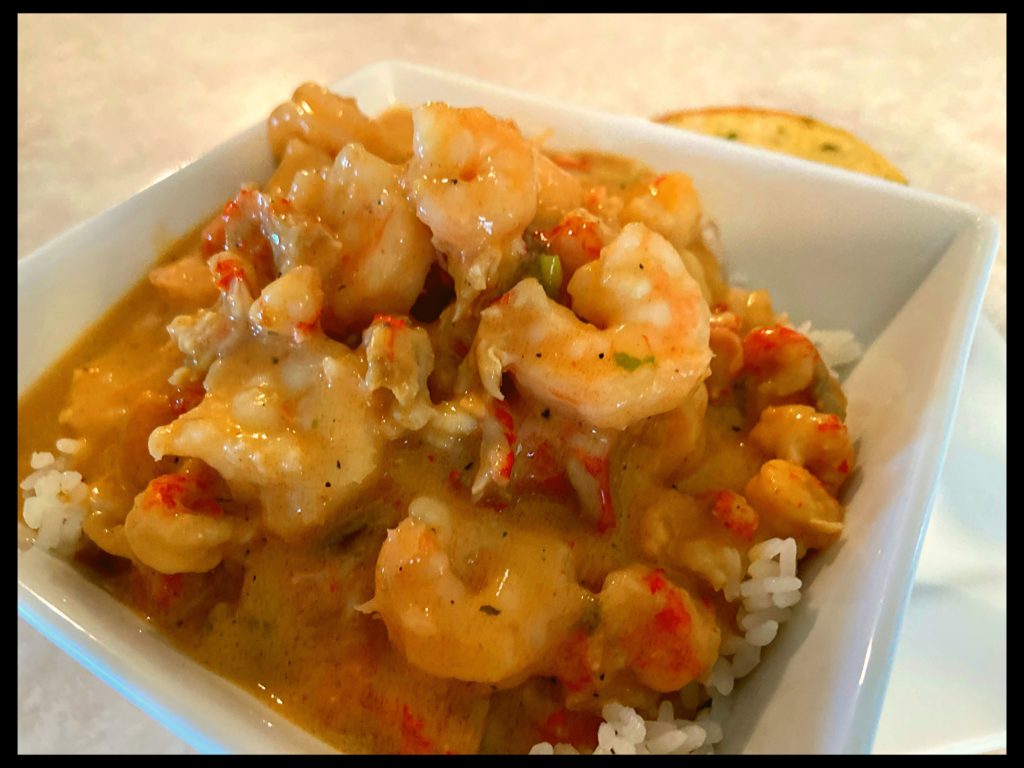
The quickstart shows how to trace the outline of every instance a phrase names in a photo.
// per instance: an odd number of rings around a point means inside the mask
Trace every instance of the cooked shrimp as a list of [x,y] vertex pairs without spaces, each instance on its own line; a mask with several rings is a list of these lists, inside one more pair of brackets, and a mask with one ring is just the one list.
[[208,268],[220,297],[214,307],[201,309],[196,313],[176,316],[167,327],[168,333],[185,357],[189,372],[206,371],[218,355],[226,352],[246,337],[248,330],[248,314],[253,302],[253,295],[268,281],[261,279],[260,271],[250,258],[241,252],[228,249],[214,253],[208,260]]
[[705,299],[710,302],[713,298],[701,261],[689,249],[690,244],[699,239],[701,222],[701,204],[691,179],[683,173],[669,173],[657,177],[649,184],[643,186],[640,192],[628,201],[619,218],[624,223],[639,222],[666,238],[680,254],[690,274],[700,287]]
[[477,420],[465,398],[436,405],[431,401],[427,380],[433,368],[434,356],[429,337],[424,329],[412,327],[408,318],[378,314],[363,334],[362,344],[367,360],[367,369],[363,384],[367,392],[376,393],[387,390],[391,397],[388,425],[392,427],[391,439],[396,439],[405,430],[417,431],[425,428],[424,437],[433,444],[443,445],[455,438],[462,437],[477,430]]
[[520,526],[504,527],[500,521],[480,516],[462,517],[434,499],[419,497],[410,504],[408,517],[394,530],[390,530],[378,557],[374,598],[362,608],[383,618],[391,641],[413,665],[435,676],[507,686],[517,684],[543,666],[592,598],[575,580],[570,548],[556,538]]
[[741,324],[740,333],[745,335],[758,328],[763,328],[776,325],[777,321],[769,293],[762,289],[752,291],[732,287],[728,287],[724,294],[722,309],[730,312],[738,318]]
[[569,211],[554,227],[541,233],[540,237],[549,251],[559,256],[565,280],[569,280],[577,269],[590,262],[598,259],[603,248],[610,243],[618,232],[601,219],[584,209],[575,209]]
[[819,413],[809,406],[782,406],[766,408],[749,436],[758,446],[771,455],[807,469],[818,478],[832,495],[836,495],[854,465],[854,453],[846,426],[836,415]]
[[281,157],[289,140],[297,137],[335,156],[343,147],[354,142],[364,145],[372,152],[390,162],[403,162],[408,156],[408,145],[395,144],[396,131],[389,129],[385,130],[375,121],[366,116],[359,108],[355,99],[339,96],[314,83],[305,83],[294,92],[292,99],[275,109],[268,120],[268,134],[275,157]]
[[710,375],[707,383],[709,397],[713,403],[719,401],[731,391],[732,385],[743,367],[743,344],[740,335],[740,321],[733,313],[725,311],[712,313],[711,319],[709,344],[714,355],[710,365]]
[[817,411],[835,414],[845,419],[846,399],[835,377],[824,364],[815,346],[806,336],[786,326],[757,327],[745,336],[743,342],[744,372],[748,374],[750,383],[747,412],[757,415],[767,406],[797,403],[814,405]]
[[563,169],[547,156],[538,152],[535,158],[538,190],[536,217],[535,225],[542,227],[549,227],[556,223],[565,212],[579,208],[583,205],[585,193],[582,183],[575,177]]
[[319,334],[300,345],[252,339],[227,352],[212,366],[204,384],[208,393],[201,403],[169,425],[156,429],[149,438],[149,452],[158,460],[165,455],[190,456],[202,459],[226,480],[236,498],[259,498],[266,527],[282,537],[296,537],[346,512],[346,504],[375,476],[383,437],[377,428],[378,414],[366,399],[361,386],[364,365],[355,352]]
[[181,473],[156,477],[137,497],[124,522],[124,535],[132,554],[144,564],[164,574],[207,572],[219,565],[237,527],[226,515],[213,497],[210,480],[202,474]]
[[705,423],[708,401],[708,387],[699,384],[685,401],[674,409],[639,422],[630,430],[636,438],[630,450],[632,466],[643,467],[643,483],[649,482],[649,478],[670,482],[694,469],[703,456],[707,439]]
[[637,521],[636,536],[642,552],[654,561],[689,571],[699,576],[715,589],[726,592],[727,597],[736,595],[744,570],[743,554],[748,549],[759,522],[756,513],[747,505],[736,510],[732,507],[743,498],[729,491],[694,496],[669,489],[652,489],[638,496],[633,507],[633,516]]
[[429,229],[419,221],[400,184],[401,168],[376,157],[359,144],[349,144],[339,152],[332,166],[317,173],[300,173],[291,188],[291,207],[267,206],[265,228],[280,268],[286,271],[296,264],[305,263],[317,267],[328,299],[325,328],[341,332],[365,326],[375,313],[407,314],[421,291],[427,274],[436,258]]
[[807,549],[824,549],[836,541],[843,530],[844,507],[831,496],[819,480],[806,470],[787,461],[776,459],[765,463],[758,474],[749,481],[744,491],[747,500],[757,511],[762,522],[773,529],[781,537],[793,536],[799,544],[801,553]]
[[304,265],[292,269],[263,289],[259,297],[251,306],[248,314],[251,326],[260,333],[272,333],[292,338],[297,342],[308,339],[313,332],[319,330],[318,323],[323,305],[324,297],[318,274],[314,268]]
[[331,165],[333,161],[333,156],[322,149],[306,142],[299,138],[292,138],[287,141],[281,161],[273,175],[264,187],[264,191],[271,196],[280,197],[286,196],[289,192],[297,175],[302,171],[313,172],[318,171]]
[[435,257],[429,229],[419,221],[399,182],[401,168],[384,161],[357,143],[344,146],[331,164],[297,171],[286,196],[264,194],[245,187],[207,229],[205,247],[210,254],[226,249],[231,258],[210,266],[222,291],[232,285],[235,277],[243,278],[252,295],[257,295],[270,281],[301,265],[316,269],[325,295],[323,329],[336,335],[361,330],[376,312],[407,313],[418,296]]
[[170,302],[201,307],[211,304],[219,295],[213,278],[206,262],[199,253],[192,253],[184,257],[152,269],[149,274],[149,280]]
[[514,275],[526,252],[520,237],[537,210],[537,184],[534,147],[524,139],[512,122],[497,119],[480,109],[459,109],[435,102],[414,110],[414,156],[407,167],[406,185],[419,217],[432,231],[434,245],[447,256],[447,269],[454,279],[461,306],[483,292],[502,285]]
[[481,315],[476,357],[483,385],[492,396],[500,400],[502,372],[510,370],[518,385],[549,405],[566,409],[598,428],[622,429],[641,419],[677,408],[707,376],[711,353],[709,347],[709,311],[699,289],[670,243],[640,224],[631,224],[601,254],[601,258],[578,269],[569,284],[572,311],[549,299],[536,279],[525,279]]
[[635,565],[609,574],[600,593],[601,627],[605,634],[604,670],[613,671],[617,666],[615,656],[620,657],[622,665],[631,670],[640,682],[656,691],[673,692],[706,673],[718,657],[720,632],[713,612],[696,600],[684,589],[670,582],[661,571]]

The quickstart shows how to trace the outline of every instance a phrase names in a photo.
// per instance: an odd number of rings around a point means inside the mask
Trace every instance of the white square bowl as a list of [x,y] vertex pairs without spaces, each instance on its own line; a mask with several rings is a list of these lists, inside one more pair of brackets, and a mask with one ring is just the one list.
[[[387,61],[359,71],[331,88],[357,98],[363,109],[373,115],[392,105],[438,100],[461,106],[478,106],[514,119],[528,136],[551,130],[548,146],[609,151],[638,158],[659,171],[683,170],[692,176],[710,216],[718,223],[729,266],[772,293],[775,308],[788,311],[795,324],[810,319],[816,328],[851,329],[868,349],[844,384],[850,400],[848,424],[858,444],[859,468],[847,491],[847,527],[840,544],[806,564],[804,598],[757,670],[738,685],[721,752],[869,752],[877,724],[900,625],[950,432],[968,351],[999,235],[995,220],[966,205],[883,181],[650,123],[646,120],[579,109],[410,64]],[[273,708],[183,656],[152,628],[65,563],[33,548],[18,555],[19,613],[56,644],[196,748],[205,751],[270,752],[328,751],[328,746],[294,726]],[[18,396],[109,306],[144,276],[158,250],[149,246],[183,235],[235,193],[240,182],[268,179],[273,162],[262,122],[188,166],[46,245],[18,264]]]

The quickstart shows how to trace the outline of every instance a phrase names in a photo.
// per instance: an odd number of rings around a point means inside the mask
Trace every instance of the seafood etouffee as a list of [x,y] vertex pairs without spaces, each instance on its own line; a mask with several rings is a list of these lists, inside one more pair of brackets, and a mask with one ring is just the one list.
[[269,138],[281,164],[264,185],[247,184],[203,227],[179,245],[19,402],[19,478],[29,474],[57,439],[71,440],[66,468],[83,483],[81,539],[64,549],[83,572],[160,628],[189,656],[242,686],[341,750],[389,752],[523,752],[542,739],[593,749],[603,706],[613,701],[653,717],[665,700],[691,719],[707,703],[706,680],[730,639],[743,634],[739,592],[755,545],[775,537],[796,539],[798,558],[837,541],[845,513],[838,496],[854,464],[842,390],[810,341],[787,325],[765,291],[730,288],[716,258],[697,190],[684,172],[658,173],[632,160],[594,153],[550,151],[484,110],[435,103],[369,118],[350,100],[306,84],[269,118]]

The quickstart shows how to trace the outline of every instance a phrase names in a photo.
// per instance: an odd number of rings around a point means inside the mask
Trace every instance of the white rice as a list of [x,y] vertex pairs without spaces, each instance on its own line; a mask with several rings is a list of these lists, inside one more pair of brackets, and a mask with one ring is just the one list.
[[[693,721],[675,717],[673,703],[662,701],[656,721],[645,720],[632,708],[611,702],[602,709],[603,722],[598,731],[598,744],[592,754],[710,754],[723,737],[722,723],[727,719],[729,705],[725,697],[731,693],[737,680],[747,676],[760,662],[762,649],[775,639],[781,625],[793,615],[789,608],[800,600],[802,583],[796,576],[797,545],[794,538],[782,539],[775,538],[760,543],[749,550],[748,577],[741,582],[739,592],[743,599],[737,615],[737,624],[743,635],[730,634],[723,637],[719,657],[702,687],[712,704],[701,709]],[[532,747],[529,754],[579,754],[572,745],[541,742]]]
[[73,554],[81,536],[81,525],[85,516],[88,487],[82,480],[81,474],[69,468],[71,457],[81,449],[81,442],[67,438],[62,438],[56,441],[57,456],[49,452],[37,452],[32,455],[30,465],[34,471],[20,483],[25,499],[21,514],[26,526],[36,532],[36,544],[65,555]]
[[834,372],[838,369],[857,361],[864,353],[863,345],[857,340],[852,332],[844,330],[814,330],[809,320],[794,329],[804,335],[816,346],[823,361],[829,369]]

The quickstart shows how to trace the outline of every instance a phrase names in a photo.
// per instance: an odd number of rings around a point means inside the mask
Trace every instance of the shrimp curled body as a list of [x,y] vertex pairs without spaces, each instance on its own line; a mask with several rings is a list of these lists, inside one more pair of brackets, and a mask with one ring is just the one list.
[[696,281],[690,276],[677,252],[665,239],[642,224],[628,224],[619,236],[602,250],[600,258],[579,268],[568,285],[572,311],[549,299],[536,279],[524,280],[482,313],[476,357],[483,383],[489,394],[501,400],[501,373],[510,370],[518,385],[549,405],[564,408],[599,428],[623,429],[642,419],[680,406],[708,375],[711,353],[709,345],[709,308]]
[[543,667],[582,611],[585,593],[574,577],[570,548],[555,538],[524,530],[508,531],[483,519],[460,520],[444,504],[425,496],[411,502],[408,516],[396,529],[390,530],[378,558],[374,598],[360,610],[377,613],[386,623],[390,640],[412,664],[434,676],[506,686],[516,684]]
[[435,246],[447,256],[447,269],[454,278],[459,299],[464,302],[507,279],[515,271],[526,252],[520,235],[537,210],[537,185],[534,148],[511,122],[499,120],[479,109],[458,109],[434,102],[414,110],[414,155],[406,171],[406,186],[420,220],[429,226]]

